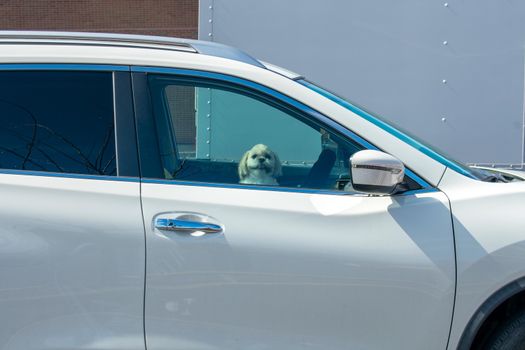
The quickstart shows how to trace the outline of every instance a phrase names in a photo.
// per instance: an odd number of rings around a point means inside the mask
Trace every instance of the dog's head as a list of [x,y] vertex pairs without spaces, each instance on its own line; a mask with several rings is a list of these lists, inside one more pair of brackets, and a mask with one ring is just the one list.
[[240,179],[242,180],[248,176],[252,172],[257,170],[262,171],[275,178],[282,176],[281,163],[276,153],[272,152],[265,144],[257,144],[245,153],[240,162],[238,170]]

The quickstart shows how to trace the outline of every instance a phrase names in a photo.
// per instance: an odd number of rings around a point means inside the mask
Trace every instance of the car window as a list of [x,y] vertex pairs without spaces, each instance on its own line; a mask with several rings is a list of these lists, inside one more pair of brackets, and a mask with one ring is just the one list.
[[116,175],[116,164],[112,74],[107,72],[47,71],[1,71],[0,76],[0,168],[8,169],[100,175]]
[[349,180],[348,160],[351,155],[364,147],[348,140],[303,114],[257,93],[222,83],[178,78],[172,76],[149,74],[148,80],[153,108],[163,173],[159,177],[170,180],[231,184],[335,190],[344,188]]

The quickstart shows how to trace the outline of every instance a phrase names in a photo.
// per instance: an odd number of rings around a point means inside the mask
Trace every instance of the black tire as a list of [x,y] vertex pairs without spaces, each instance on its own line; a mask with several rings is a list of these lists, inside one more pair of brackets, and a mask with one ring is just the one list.
[[510,318],[495,330],[494,332],[483,347],[486,350],[525,350],[525,311],[521,311]]

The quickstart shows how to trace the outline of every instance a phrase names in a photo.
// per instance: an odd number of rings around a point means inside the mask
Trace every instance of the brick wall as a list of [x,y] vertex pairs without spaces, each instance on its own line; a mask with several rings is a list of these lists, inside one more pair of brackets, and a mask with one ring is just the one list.
[[5,0],[0,2],[0,30],[49,30],[82,31],[163,35],[188,38],[197,38],[198,18],[198,0],[24,0]]

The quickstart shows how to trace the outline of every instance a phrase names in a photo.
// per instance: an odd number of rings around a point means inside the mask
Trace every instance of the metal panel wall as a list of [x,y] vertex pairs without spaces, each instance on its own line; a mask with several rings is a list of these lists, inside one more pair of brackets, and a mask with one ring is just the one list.
[[[320,132],[276,108],[252,98],[236,93],[218,89],[197,88],[195,93],[197,104],[196,112],[197,136],[196,158],[201,159],[208,159],[233,162],[239,162],[243,154],[258,143],[264,143],[279,154],[280,160],[288,164],[300,165],[305,164],[313,165],[322,149]],[[296,138],[301,140],[301,145],[289,145],[289,136],[293,133]],[[230,127],[236,123],[235,128]],[[249,132],[256,129],[255,133]]]
[[472,163],[524,166],[524,87],[525,2],[520,0],[493,1],[489,0],[401,0],[397,1],[385,0],[364,1],[360,0],[264,0],[199,0],[199,38],[223,43],[238,47],[258,58],[293,70],[359,104],[437,146],[459,160]]

